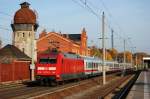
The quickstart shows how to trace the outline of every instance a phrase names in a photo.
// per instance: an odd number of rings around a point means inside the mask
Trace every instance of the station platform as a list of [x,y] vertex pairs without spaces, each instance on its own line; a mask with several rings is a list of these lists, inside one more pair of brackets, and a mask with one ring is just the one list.
[[142,71],[139,76],[137,80],[131,89],[127,97],[127,99],[150,99],[150,69],[146,71]]

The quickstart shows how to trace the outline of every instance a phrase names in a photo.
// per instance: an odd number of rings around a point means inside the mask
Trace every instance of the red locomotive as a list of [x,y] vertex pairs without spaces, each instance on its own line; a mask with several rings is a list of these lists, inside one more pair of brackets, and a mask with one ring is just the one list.
[[48,54],[43,54],[39,55],[37,64],[36,65],[36,79],[42,83],[48,83],[48,84],[56,82],[61,81],[67,80],[80,78],[84,77],[84,61],[80,56],[73,54],[64,53],[56,52],[51,52]]

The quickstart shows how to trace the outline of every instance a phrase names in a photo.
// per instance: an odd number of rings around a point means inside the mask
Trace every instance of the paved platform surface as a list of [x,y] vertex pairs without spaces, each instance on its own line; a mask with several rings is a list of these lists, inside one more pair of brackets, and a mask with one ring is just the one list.
[[150,99],[150,69],[147,71],[142,71],[137,80],[133,87],[131,89],[127,97],[127,99]]

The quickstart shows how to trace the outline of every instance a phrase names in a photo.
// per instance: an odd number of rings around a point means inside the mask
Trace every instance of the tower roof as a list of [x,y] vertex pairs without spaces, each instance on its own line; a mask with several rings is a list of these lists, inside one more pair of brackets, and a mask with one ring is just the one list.
[[23,8],[28,7],[29,7],[30,4],[28,2],[24,2],[20,4],[22,8],[25,7]]
[[30,4],[28,2],[24,2],[20,4],[21,6],[21,8],[15,13],[14,18],[14,23],[17,24],[35,24],[36,22],[36,16],[35,12],[30,9],[29,6]]

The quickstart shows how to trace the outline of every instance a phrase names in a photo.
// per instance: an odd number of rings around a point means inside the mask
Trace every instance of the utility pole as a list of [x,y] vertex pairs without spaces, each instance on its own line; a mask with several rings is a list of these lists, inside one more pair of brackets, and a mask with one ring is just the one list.
[[133,67],[133,53],[132,55],[133,51],[131,47],[131,67]]
[[35,70],[34,72],[35,68],[34,59],[34,49],[35,51],[34,46],[34,36],[33,38],[34,34],[31,38],[32,38],[31,47],[31,60],[32,58],[30,66],[31,70],[31,80],[34,81],[35,79],[35,72],[34,74]]
[[135,58],[135,64],[134,65],[137,71],[137,58],[136,47],[132,47],[136,50],[134,50],[135,54],[134,52]]
[[138,70],[137,61],[137,52],[135,55],[136,60],[135,58],[135,60],[136,70]]
[[105,20],[104,22],[105,18],[104,12],[103,11],[102,18],[102,40],[103,54],[103,85],[107,84],[106,83],[106,77],[105,64]]
[[0,37],[0,50],[2,47],[2,42]]
[[131,47],[131,64],[133,68],[135,65],[133,61],[134,57],[133,59],[133,53],[136,51],[134,49],[137,47]]
[[123,60],[124,66],[124,71],[126,67],[125,68],[126,58],[126,51],[125,53],[126,49],[126,42],[124,38],[124,62]]
[[111,29],[111,38],[112,50],[114,47],[114,31],[115,30]]

